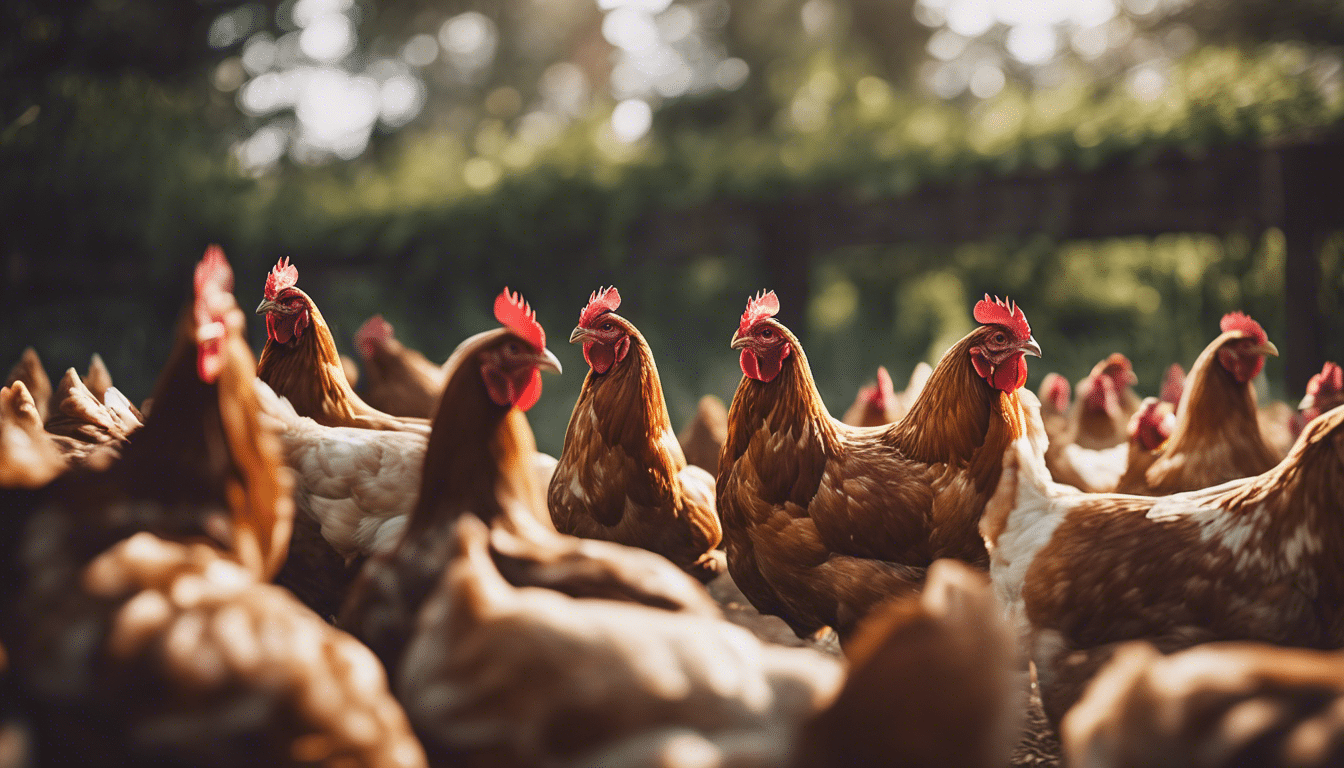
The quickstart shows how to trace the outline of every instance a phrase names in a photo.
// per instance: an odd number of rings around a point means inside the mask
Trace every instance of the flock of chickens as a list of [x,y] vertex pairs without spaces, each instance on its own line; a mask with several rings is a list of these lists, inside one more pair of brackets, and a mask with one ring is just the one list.
[[269,338],[258,360],[249,349],[227,259],[213,246],[199,262],[171,355],[149,401],[130,404],[97,358],[85,378],[70,369],[55,388],[30,348],[0,391],[0,644],[0,765],[641,767],[1326,765],[1344,762],[1344,598],[1344,371],[1327,363],[1298,407],[1258,405],[1252,383],[1275,348],[1252,318],[1233,312],[1186,375],[1174,365],[1158,398],[1139,399],[1129,360],[1113,354],[1076,387],[1050,373],[1035,396],[1025,389],[1028,356],[1042,355],[1020,306],[986,296],[972,311],[979,326],[897,392],[884,369],[839,421],[824,409],[800,341],[780,322],[773,292],[751,298],[732,339],[744,376],[729,407],[707,397],[680,437],[672,429],[652,351],[609,287],[590,296],[571,335],[589,368],[558,459],[539,453],[525,414],[561,366],[528,304],[505,288],[493,305],[498,326],[467,338],[441,367],[402,345],[378,316],[356,334],[365,394],[293,265],[283,260],[267,277],[259,307]]

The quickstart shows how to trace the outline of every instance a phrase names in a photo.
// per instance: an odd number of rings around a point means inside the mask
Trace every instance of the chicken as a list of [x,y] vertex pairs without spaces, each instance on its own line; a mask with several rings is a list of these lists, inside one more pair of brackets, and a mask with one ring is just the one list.
[[948,556],[983,567],[988,559],[976,528],[984,503],[995,489],[1005,448],[1021,433],[1023,415],[1017,393],[1026,380],[1025,354],[1041,354],[1020,307],[987,298],[976,305],[973,316],[982,324],[946,352],[904,420],[883,428],[850,428],[829,416],[818,394],[800,343],[783,325],[772,319],[780,306],[773,291],[750,301],[732,341],[744,374],[731,405],[728,441],[722,453],[716,501],[723,522],[730,575],[759,611],[783,617],[800,636],[830,625],[845,639],[874,604],[918,590],[930,562]]
[[1302,428],[1322,414],[1344,403],[1344,371],[1337,363],[1325,362],[1321,372],[1312,376],[1307,385],[1305,394],[1298,406],[1300,417],[1296,431],[1299,435]]
[[1131,488],[1131,492],[1149,495],[1161,495],[1210,487],[1237,478],[1258,475],[1275,466],[1279,459],[1265,441],[1259,427],[1255,393],[1250,381],[1263,369],[1265,355],[1279,354],[1258,323],[1242,313],[1229,313],[1220,322],[1222,333],[1207,346],[1192,367],[1176,413],[1178,423],[1162,454],[1145,473],[1143,485]]
[[418,351],[406,347],[395,337],[393,327],[378,314],[365,322],[355,334],[355,345],[364,363],[365,375],[365,399],[373,407],[395,416],[429,418],[442,392],[446,379],[446,371],[440,366],[434,364]]
[[999,486],[982,519],[981,529],[991,553],[991,570],[996,592],[1033,657],[1047,714],[1057,722],[1117,642],[1145,638],[1165,652],[1212,640],[1250,640],[1308,647],[1344,646],[1344,570],[1333,553],[1344,545],[1335,514],[1344,498],[1344,413],[1343,406],[1312,422],[1284,461],[1264,474],[1201,490],[1160,497],[1084,494],[1052,482],[1042,462],[1044,429],[1029,408],[1027,433],[1008,452]]
[[1230,768],[1234,766],[1337,766],[1344,762],[1344,657],[1342,653],[1280,648],[1251,643],[1219,643],[1205,645],[1165,657],[1147,643],[1135,642],[1122,645],[1064,720],[1062,729],[1071,764],[1080,768]]
[[1129,446],[1123,442],[1100,448],[1086,448],[1083,444],[1096,445],[1110,444],[1114,431],[1120,429],[1122,434],[1129,419],[1123,412],[1119,391],[1112,377],[1104,374],[1094,374],[1079,385],[1080,398],[1069,426],[1064,433],[1051,436],[1045,459],[1047,467],[1056,481],[1090,492],[1113,491],[1125,469]]
[[67,462],[50,435],[43,429],[37,405],[21,378],[0,390],[0,488],[18,488],[35,489],[44,486],[67,469]]
[[1161,454],[1162,449],[1174,430],[1176,421],[1172,403],[1149,397],[1143,400],[1140,409],[1130,420],[1128,449],[1124,472],[1115,485],[1114,492],[1129,493],[1132,486],[1142,485],[1145,473]]
[[719,617],[721,613],[700,585],[659,555],[606,542],[556,534],[546,507],[545,492],[532,468],[535,440],[523,412],[540,397],[540,369],[559,371],[560,366],[545,346],[545,333],[520,298],[506,292],[496,300],[496,313],[505,327],[481,333],[463,342],[449,359],[449,376],[430,438],[417,502],[395,547],[370,558],[352,588],[338,622],[372,647],[394,679],[424,602],[435,587],[452,553],[452,530],[457,519],[471,513],[501,532],[492,540],[492,554],[501,573],[515,586],[541,586],[578,597],[600,597],[637,602],[663,609]]
[[299,271],[284,258],[269,274],[264,287],[264,297],[255,312],[266,316],[267,340],[257,366],[257,376],[279,395],[288,399],[299,415],[308,417],[325,426],[410,431],[428,435],[427,420],[392,416],[372,408],[357,396],[348,383],[330,330],[313,300],[296,286]]
[[548,504],[555,527],[561,533],[644,548],[662,555],[700,579],[709,579],[717,573],[719,564],[711,554],[723,536],[714,504],[715,478],[698,466],[688,465],[673,432],[653,354],[643,336],[631,322],[616,313],[622,300],[615,286],[592,293],[569,340],[581,344],[589,368],[566,431],[564,447],[548,491]]
[[26,347],[19,360],[11,370],[5,383],[6,387],[22,381],[35,404],[41,422],[45,423],[49,413],[49,407],[52,396],[52,386],[47,373],[35,349],[31,347]]
[[327,626],[282,590],[262,584],[284,558],[292,509],[289,473],[282,467],[275,439],[256,418],[253,358],[243,335],[244,317],[231,296],[232,273],[220,250],[211,248],[195,271],[193,299],[179,326],[176,345],[155,390],[156,411],[115,464],[105,471],[68,473],[44,490],[23,545],[21,600],[6,616],[6,637],[32,718],[40,765],[304,765],[424,766],[424,757],[374,657],[353,639]]
[[922,390],[932,372],[932,368],[927,363],[921,362],[916,365],[904,392],[896,393],[890,375],[884,366],[879,366],[875,383],[861,387],[854,402],[840,420],[850,426],[879,426],[899,421],[908,411],[910,406]]
[[705,395],[698,402],[695,415],[679,435],[678,439],[687,463],[704,469],[712,475],[717,477],[719,457],[727,435],[727,408],[717,396]]
[[629,739],[643,744],[674,731],[711,749],[713,741],[748,742],[768,764],[782,765],[793,730],[834,696],[842,675],[837,661],[811,650],[764,645],[745,630],[716,617],[672,612],[633,603],[574,596],[546,588],[516,586],[499,571],[491,546],[505,531],[491,532],[469,513],[455,522],[447,567],[424,606],[397,679],[397,689],[431,756],[450,764],[610,766],[622,762],[601,753],[614,747],[630,752]]
[[1070,427],[1069,414],[1073,391],[1072,386],[1067,379],[1058,373],[1050,372],[1044,376],[1038,390],[1038,398],[1041,403],[1041,411],[1045,429],[1051,444],[1063,440]]
[[844,687],[831,706],[814,718],[803,730],[792,764],[801,768],[870,765],[1004,767],[1018,734],[1021,706],[1015,641],[1002,620],[985,575],[955,560],[939,560],[929,567],[926,589],[919,596],[901,598],[872,612],[848,648],[850,669]]

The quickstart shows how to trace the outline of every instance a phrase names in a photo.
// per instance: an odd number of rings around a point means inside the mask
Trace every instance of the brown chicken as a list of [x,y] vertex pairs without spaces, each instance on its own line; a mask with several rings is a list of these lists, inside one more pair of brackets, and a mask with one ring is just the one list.
[[849,428],[826,413],[799,341],[773,317],[779,305],[773,291],[750,301],[732,341],[744,374],[731,406],[729,436],[722,455],[717,492],[731,577],[760,612],[782,616],[800,636],[831,625],[845,638],[874,604],[919,590],[929,563],[948,556],[983,567],[988,560],[976,527],[985,501],[994,491],[1006,447],[1021,434],[1023,414],[1017,394],[1028,374],[1024,354],[1041,354],[1020,308],[987,297],[975,306],[974,318],[983,324],[952,347],[939,362],[922,393],[902,422],[882,428]]
[[28,346],[10,372],[4,386],[9,386],[17,382],[23,382],[35,404],[40,419],[44,424],[48,416],[53,392],[51,382],[39,356],[34,348]]
[[1321,372],[1312,376],[1306,388],[1306,393],[1298,405],[1300,413],[1296,432],[1300,434],[1302,428],[1326,412],[1344,404],[1344,371],[1337,363],[1325,362]]
[[903,418],[927,382],[933,370],[927,363],[921,362],[915,366],[905,390],[901,392],[896,392],[890,375],[884,366],[879,366],[875,383],[861,386],[854,402],[840,420],[846,424],[853,426],[879,426],[896,422]]
[[709,472],[687,463],[674,434],[653,354],[635,325],[615,312],[622,301],[615,287],[592,293],[569,340],[581,344],[589,368],[566,431],[563,451],[547,492],[550,514],[558,532],[648,549],[664,556],[699,579],[714,577],[721,564],[710,554],[723,537],[714,504],[715,480]]
[[1070,427],[1069,415],[1073,391],[1072,386],[1067,379],[1058,373],[1050,372],[1044,376],[1037,392],[1041,407],[1041,413],[1047,435],[1052,444],[1063,439]]
[[986,576],[954,560],[939,560],[929,567],[927,585],[921,595],[902,598],[872,612],[846,650],[850,668],[845,685],[836,700],[805,727],[792,764],[801,768],[819,768],[862,765],[955,766],[994,768],[1005,766],[1018,734],[1021,706],[1015,641],[1001,619]]
[[408,646],[396,687],[430,754],[448,764],[587,767],[628,765],[624,754],[656,741],[677,766],[687,754],[714,755],[716,743],[749,744],[764,765],[782,765],[793,731],[833,696],[842,676],[838,662],[812,650],[763,645],[744,629],[713,615],[696,615],[516,584],[502,572],[492,546],[513,537],[503,528],[492,532],[471,514],[455,522],[448,565],[424,607],[416,634]]
[[533,313],[507,292],[496,300],[496,312],[504,326],[464,340],[448,361],[449,375],[429,440],[419,497],[397,545],[369,559],[351,591],[338,623],[369,644],[395,680],[403,651],[416,626],[417,617],[452,554],[451,532],[458,517],[469,513],[513,533],[514,547],[496,540],[493,547],[499,568],[514,585],[546,586],[575,595],[625,599],[667,608],[718,616],[718,610],[699,584],[658,555],[605,542],[559,535],[550,527],[544,489],[534,469],[535,440],[522,410],[534,404],[541,393],[540,369],[559,371],[560,365],[545,346],[545,334]]
[[1128,450],[1124,472],[1113,490],[1118,493],[1129,493],[1131,487],[1142,484],[1145,473],[1160,456],[1163,448],[1174,430],[1176,421],[1173,404],[1151,397],[1143,400],[1139,410],[1130,420]]
[[1040,453],[1043,431],[1029,411],[1028,439],[1019,440],[1005,457],[1001,483],[982,520],[982,530],[992,551],[991,571],[998,593],[1032,652],[1047,713],[1057,722],[1117,642],[1145,638],[1165,652],[1212,640],[1248,640],[1317,648],[1344,646],[1344,568],[1336,554],[1344,545],[1337,512],[1344,500],[1344,410],[1341,406],[1310,424],[1285,460],[1266,473],[1205,489],[1162,497],[1080,494],[1051,482]]
[[[1112,491],[1126,468],[1127,446],[1125,442],[1112,444],[1112,436],[1118,429],[1123,435],[1129,419],[1123,412],[1118,388],[1113,379],[1105,374],[1094,374],[1079,384],[1079,398],[1068,426],[1063,433],[1052,436],[1045,457],[1046,464],[1055,480],[1088,492]],[[1100,448],[1088,448],[1083,445],[1107,445]]]
[[309,417],[325,426],[428,432],[427,420],[392,416],[370,406],[358,397],[348,383],[331,331],[311,298],[296,286],[299,271],[285,259],[276,265],[266,280],[263,299],[255,312],[266,316],[267,340],[257,366],[257,376],[279,395],[288,399],[299,415]]
[[687,463],[705,470],[717,478],[719,457],[727,434],[727,409],[721,399],[712,395],[705,395],[698,402],[695,416],[683,429],[678,438]]
[[283,561],[292,511],[289,480],[274,437],[257,421],[253,358],[243,336],[244,317],[231,296],[232,273],[219,249],[211,249],[196,269],[193,300],[178,327],[176,345],[155,389],[156,411],[116,464],[104,472],[68,473],[44,491],[23,546],[22,598],[6,618],[7,639],[30,708],[40,765],[298,765],[423,766],[424,757],[373,656],[349,636],[332,629],[279,588],[259,584]]
[[365,400],[373,407],[395,416],[430,418],[442,392],[446,379],[446,370],[441,366],[434,364],[418,351],[404,346],[395,336],[393,326],[378,314],[368,319],[355,334],[355,345],[364,363],[365,379]]
[[1218,643],[1204,645],[1165,657],[1147,643],[1133,642],[1120,647],[1061,725],[1070,764],[1082,768],[1232,768],[1236,766],[1336,766],[1344,764],[1344,654],[1283,648],[1251,643]]
[[51,435],[44,431],[36,403],[20,378],[0,390],[0,488],[16,488],[35,489],[44,486],[67,469],[67,461],[57,447]]
[[1263,369],[1265,355],[1278,355],[1276,347],[1269,341],[1260,325],[1243,313],[1229,313],[1220,322],[1222,333],[1207,346],[1192,367],[1177,412],[1177,425],[1162,455],[1145,473],[1143,484],[1131,487],[1128,492],[1149,495],[1161,495],[1210,487],[1233,479],[1261,474],[1278,464],[1279,458],[1265,442],[1259,426],[1255,392],[1251,382]]

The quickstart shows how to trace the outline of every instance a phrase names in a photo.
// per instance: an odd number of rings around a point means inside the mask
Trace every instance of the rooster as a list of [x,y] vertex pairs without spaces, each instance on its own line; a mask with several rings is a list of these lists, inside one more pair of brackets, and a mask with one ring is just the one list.
[[851,428],[829,416],[820,398],[800,342],[774,318],[780,304],[772,291],[750,301],[730,345],[739,351],[744,376],[732,401],[728,439],[721,457],[716,503],[722,516],[730,576],[759,610],[783,617],[800,636],[830,625],[845,638],[876,602],[917,591],[932,560],[949,556],[983,567],[988,559],[975,528],[985,501],[995,489],[1005,448],[1021,433],[1023,415],[1017,393],[1028,375],[1024,356],[1041,354],[1020,307],[987,298],[976,305],[973,317],[982,324],[946,352],[903,421],[883,428]]
[[1344,498],[1344,410],[1341,406],[1310,424],[1285,460],[1268,472],[1205,489],[1160,497],[1083,494],[1051,481],[1042,459],[1043,428],[1029,411],[1027,434],[1007,453],[999,486],[981,521],[996,590],[1032,652],[1047,713],[1057,722],[1117,641],[1147,638],[1165,652],[1211,640],[1238,639],[1308,647],[1344,646],[1344,570],[1334,553],[1344,547],[1344,536],[1336,512]]
[[562,454],[548,490],[549,511],[559,533],[610,541],[655,551],[699,578],[707,579],[716,574],[719,565],[711,553],[723,537],[714,505],[715,477],[699,467],[687,464],[672,429],[657,368],[646,340],[629,320],[615,313],[622,300],[615,286],[592,293],[569,340],[581,344],[589,369],[568,425]]
[[1205,348],[1192,367],[1177,409],[1177,424],[1162,455],[1145,473],[1143,485],[1131,488],[1131,492],[1149,495],[1161,495],[1210,487],[1237,478],[1258,475],[1275,466],[1279,459],[1262,437],[1252,380],[1263,368],[1266,355],[1278,355],[1277,350],[1258,323],[1245,314],[1234,312],[1224,316],[1220,323],[1222,333]]
[[713,476],[717,476],[719,456],[727,435],[727,408],[717,396],[705,395],[698,402],[695,415],[679,435],[678,439],[688,465],[693,465],[705,470]]
[[899,421],[908,412],[909,408],[927,382],[932,369],[927,363],[920,362],[915,368],[905,391],[897,393],[889,373],[884,366],[879,366],[875,383],[861,387],[854,402],[840,419],[843,423],[853,426],[879,426]]
[[1135,642],[1123,645],[1063,721],[1061,728],[1070,765],[1082,768],[1154,768],[1160,766],[1200,768],[1232,768],[1236,766],[1337,766],[1344,763],[1344,723],[1339,716],[1344,704],[1344,654],[1284,648],[1251,643],[1215,643],[1164,656],[1147,643]]
[[424,757],[374,658],[353,639],[330,628],[281,590],[260,583],[279,567],[288,539],[290,477],[280,462],[276,440],[257,419],[253,358],[243,335],[244,317],[231,296],[232,273],[220,250],[212,248],[195,270],[193,301],[179,326],[176,345],[155,389],[156,410],[117,463],[105,471],[68,473],[44,491],[23,546],[22,595],[14,612],[7,613],[7,635],[35,729],[40,764],[121,765],[301,765],[424,766]]
[[404,346],[395,336],[393,326],[378,314],[367,320],[355,334],[355,346],[364,362],[365,376],[365,399],[373,407],[395,416],[430,418],[445,384],[446,372],[442,367],[431,362],[420,352]]
[[462,343],[448,360],[449,374],[427,449],[416,502],[400,539],[390,550],[373,555],[365,565],[342,610],[339,623],[369,644],[394,677],[423,605],[450,559],[453,525],[468,513],[505,532],[491,544],[500,571],[515,585],[543,586],[573,595],[626,600],[672,610],[716,616],[721,614],[700,585],[659,555],[606,542],[558,535],[550,524],[545,495],[534,468],[535,440],[524,413],[541,394],[540,370],[561,367],[545,346],[545,332],[521,299],[506,292],[496,300],[496,313],[504,327],[474,335]]
[[257,366],[257,375],[279,395],[288,399],[299,415],[308,417],[325,426],[407,431],[429,434],[426,420],[392,416],[372,408],[360,399],[349,385],[331,332],[316,305],[309,296],[297,287],[298,271],[286,258],[280,261],[268,275],[264,288],[264,297],[255,312],[266,317],[267,339]]

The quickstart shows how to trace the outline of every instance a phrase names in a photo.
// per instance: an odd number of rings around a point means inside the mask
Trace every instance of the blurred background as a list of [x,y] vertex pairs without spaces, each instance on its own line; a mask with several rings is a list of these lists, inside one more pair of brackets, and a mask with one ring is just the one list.
[[[882,363],[902,385],[917,361],[935,359],[971,327],[970,308],[984,291],[1021,303],[1046,356],[1031,363],[1030,387],[1051,369],[1076,380],[1112,350],[1129,354],[1147,395],[1171,361],[1189,365],[1233,308],[1251,313],[1286,354],[1268,364],[1263,394],[1295,402],[1322,359],[1344,359],[1344,202],[1344,69],[1344,5],[1334,0],[267,0],[8,0],[0,10],[1,364],[36,346],[54,377],[99,351],[131,400],[146,398],[166,357],[193,263],[211,241],[222,244],[234,265],[245,310],[260,300],[266,270],[288,255],[346,353],[360,322],[382,312],[403,341],[441,362],[463,337],[493,325],[490,302],[504,284],[521,291],[537,310],[567,373],[550,379],[532,418],[541,448],[557,453],[586,366],[564,342],[591,290],[612,283],[654,350],[677,428],[705,392],[729,398],[741,374],[728,342],[749,293],[776,288],[785,322],[801,334],[826,404],[838,415]],[[265,326],[249,324],[258,351]]]

